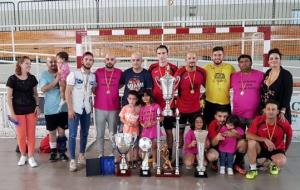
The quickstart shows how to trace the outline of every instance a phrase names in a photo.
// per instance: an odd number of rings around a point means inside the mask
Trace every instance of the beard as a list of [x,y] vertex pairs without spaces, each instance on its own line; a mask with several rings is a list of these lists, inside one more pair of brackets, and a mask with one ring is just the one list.
[[86,66],[88,65],[83,64],[83,66],[86,70],[90,70],[91,68],[91,66]]
[[113,68],[113,64],[105,64],[105,67],[109,69],[112,69]]

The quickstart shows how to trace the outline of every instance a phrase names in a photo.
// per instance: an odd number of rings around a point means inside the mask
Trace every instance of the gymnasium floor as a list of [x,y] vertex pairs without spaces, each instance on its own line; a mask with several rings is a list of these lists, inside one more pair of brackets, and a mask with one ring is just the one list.
[[[266,172],[260,174],[256,179],[251,181],[245,180],[242,176],[237,174],[233,176],[222,176],[209,170],[209,178],[205,179],[198,179],[193,177],[192,171],[183,170],[183,176],[179,178],[160,178],[154,177],[146,178],[142,178],[137,175],[137,170],[133,176],[129,177],[100,176],[92,177],[85,177],[85,169],[81,168],[77,173],[69,172],[67,163],[60,162],[52,163],[48,161],[49,154],[37,154],[36,157],[39,163],[39,167],[32,169],[28,165],[21,167],[17,166],[18,154],[14,152],[16,144],[15,139],[0,139],[0,190],[51,190],[58,190],[62,189],[69,190],[89,190],[91,189],[112,190],[120,189],[125,190],[157,190],[161,189],[176,190],[232,190],[236,189],[241,190],[291,190],[298,189],[300,184],[300,150],[299,143],[292,144],[290,149],[287,154],[288,158],[288,164],[277,177],[271,176]],[[88,150],[87,157],[90,158],[97,157],[97,144],[95,144]]]

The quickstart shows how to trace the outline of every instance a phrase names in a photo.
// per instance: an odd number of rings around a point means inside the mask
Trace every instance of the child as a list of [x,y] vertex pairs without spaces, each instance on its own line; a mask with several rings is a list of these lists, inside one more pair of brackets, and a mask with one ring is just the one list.
[[[150,89],[146,89],[143,91],[142,102],[142,107],[140,112],[140,116],[139,120],[142,127],[143,127],[141,137],[145,137],[150,138],[152,142],[152,146],[151,151],[152,149],[152,161],[153,159],[152,165],[154,169],[156,167],[157,145],[156,138],[157,140],[157,111],[158,109],[161,114],[160,106],[158,104],[154,103],[154,98],[152,93]],[[160,122],[163,118],[161,116]]]
[[70,69],[68,64],[69,58],[69,57],[68,53],[64,52],[60,52],[56,54],[57,64],[58,72],[60,76],[59,82],[60,90],[61,100],[59,104],[59,111],[60,111],[65,102],[65,97],[66,83],[66,79],[69,73],[70,73]]
[[228,137],[227,138],[226,133],[230,132],[234,132],[238,134],[239,136],[243,136],[244,135],[244,131],[239,127],[238,126],[240,122],[238,117],[233,115],[231,116],[230,116],[226,122],[226,125],[222,126],[220,130],[220,132],[224,138],[224,139],[220,141],[219,145],[220,159],[220,174],[225,174],[225,164],[227,167],[227,171],[228,175],[233,175],[233,164],[234,152],[235,154],[238,139],[234,136]]
[[[186,132],[184,143],[185,141],[184,148],[184,163],[186,167],[186,169],[191,169],[195,161],[195,160],[198,156],[197,157],[198,152],[197,145],[196,136],[195,138],[194,130],[202,130],[202,129],[205,125],[203,119],[203,117],[199,114],[198,114],[194,116],[193,121],[195,121],[191,124],[190,128],[187,133]],[[209,141],[207,138],[206,141],[205,147],[208,148],[209,146]]]
[[[122,122],[124,126],[123,129],[123,133],[130,133],[130,134],[138,136],[139,134],[139,118],[140,106],[137,104],[138,100],[138,92],[131,90],[128,94],[127,101],[128,99],[128,105],[125,105],[121,110],[120,114],[119,114],[121,122]],[[129,152],[129,161],[130,161],[134,162],[133,167],[135,168],[137,163],[138,151],[138,149],[136,145],[138,141],[138,139],[137,138],[135,146],[133,150]]]

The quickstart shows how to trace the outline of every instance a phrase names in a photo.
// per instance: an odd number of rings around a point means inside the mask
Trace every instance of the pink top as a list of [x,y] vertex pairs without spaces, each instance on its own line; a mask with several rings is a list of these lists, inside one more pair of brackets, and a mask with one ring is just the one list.
[[[238,139],[235,137],[225,137],[225,139],[221,141],[220,140],[219,146],[219,150],[220,152],[233,153],[237,150],[236,149]],[[219,132],[222,134],[225,132],[231,130],[227,128],[225,124],[224,126],[222,126]],[[237,127],[235,129],[238,133],[240,136],[244,135],[244,131],[241,128]]]
[[96,81],[97,85],[96,90],[96,94],[94,106],[97,109],[108,111],[114,111],[119,110],[120,106],[119,97],[119,82],[121,78],[122,71],[120,69],[114,68],[113,71],[108,71],[104,68],[98,68],[95,73],[96,77]]
[[64,63],[60,65],[60,75],[61,73],[60,77],[60,81],[66,81],[68,74],[69,76],[70,70],[69,65],[68,63]]
[[190,130],[186,133],[184,141],[185,142],[184,149],[184,153],[185,155],[192,154],[196,154],[198,153],[197,144],[193,147],[189,148],[186,146],[190,145],[193,140],[197,141],[196,140],[196,138],[193,130],[192,129],[188,129]]
[[144,125],[144,127],[148,128],[149,127],[156,127],[157,121],[156,119],[157,115],[157,110],[159,109],[161,114],[160,106],[158,104],[154,103],[150,105],[146,105],[141,108],[140,113],[140,117],[139,119],[140,123]]
[[245,119],[254,119],[254,118],[257,114],[259,106],[260,100],[260,88],[264,77],[263,73],[257,70],[252,70],[249,74],[245,74],[241,72],[237,72],[232,75],[231,78],[231,86],[233,90],[233,114],[234,114]]
[[133,107],[129,105],[125,105],[121,110],[120,114],[119,115],[121,119],[121,121],[126,121],[122,124],[124,124],[123,132],[126,133],[134,134],[139,135],[139,118],[140,106],[137,106]]

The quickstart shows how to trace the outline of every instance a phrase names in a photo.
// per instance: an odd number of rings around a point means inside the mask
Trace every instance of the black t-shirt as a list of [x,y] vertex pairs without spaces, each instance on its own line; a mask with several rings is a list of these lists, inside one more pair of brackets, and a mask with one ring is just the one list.
[[28,79],[24,80],[19,79],[16,75],[11,75],[8,79],[6,86],[7,86],[13,89],[12,98],[13,108],[16,115],[22,115],[32,113],[35,111],[36,106],[36,102],[34,96],[34,87],[39,83],[34,75],[28,74]]

